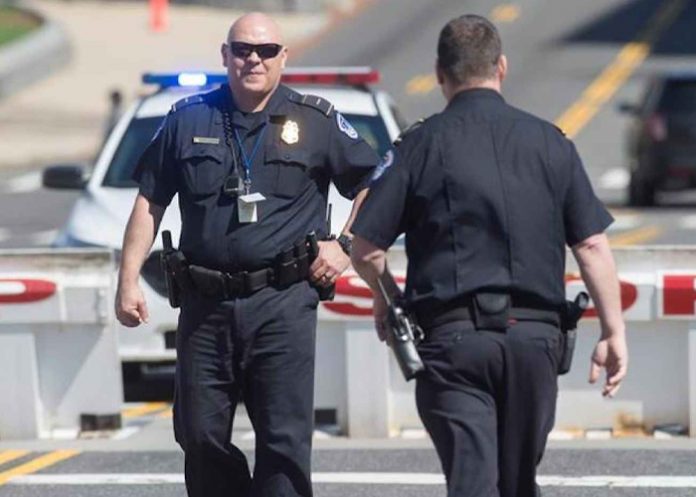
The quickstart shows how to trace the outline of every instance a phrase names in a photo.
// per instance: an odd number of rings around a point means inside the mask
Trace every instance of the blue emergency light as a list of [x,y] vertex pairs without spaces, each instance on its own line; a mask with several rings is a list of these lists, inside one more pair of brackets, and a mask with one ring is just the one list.
[[155,84],[162,88],[169,87],[200,87],[221,84],[227,82],[227,75],[223,73],[186,72],[180,73],[146,73],[142,75],[142,82],[145,84]]

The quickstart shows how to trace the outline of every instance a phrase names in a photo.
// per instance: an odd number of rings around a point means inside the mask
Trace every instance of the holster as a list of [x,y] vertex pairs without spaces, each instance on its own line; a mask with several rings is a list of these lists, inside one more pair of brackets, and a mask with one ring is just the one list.
[[170,231],[162,231],[163,245],[163,250],[160,256],[161,267],[164,274],[169,302],[171,307],[176,308],[180,307],[181,301],[181,291],[190,287],[186,258],[182,252],[173,248]]
[[577,335],[577,325],[582,316],[589,304],[589,295],[585,292],[580,292],[573,301],[566,301],[561,317],[562,347],[562,353],[557,372],[560,376],[567,373],[571,370],[573,356],[575,348]]

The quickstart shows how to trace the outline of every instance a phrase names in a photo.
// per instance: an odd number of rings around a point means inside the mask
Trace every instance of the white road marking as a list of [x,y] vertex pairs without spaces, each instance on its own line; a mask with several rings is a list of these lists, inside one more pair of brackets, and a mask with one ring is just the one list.
[[611,231],[624,231],[634,229],[640,225],[642,221],[642,219],[640,215],[632,213],[619,213],[613,212],[612,214],[616,220],[610,226],[608,230]]
[[[14,477],[7,484],[20,485],[141,485],[184,484],[183,474],[162,473],[158,474],[127,474],[32,474]],[[588,476],[568,476],[544,475],[537,478],[538,485],[548,487],[597,487],[620,488],[696,488],[696,476],[626,476],[610,475]],[[444,475],[435,473],[389,473],[367,472],[324,472],[312,474],[313,483],[348,484],[445,485]]]
[[139,432],[141,428],[137,426],[133,426],[129,427],[126,427],[119,430],[111,437],[111,440],[122,440],[126,439]]
[[601,188],[609,190],[623,190],[628,186],[630,179],[630,174],[625,168],[613,168],[604,173],[600,178],[598,183]]
[[7,193],[26,193],[39,190],[42,186],[42,172],[32,172],[17,176],[6,181],[4,185],[0,185],[0,191]]

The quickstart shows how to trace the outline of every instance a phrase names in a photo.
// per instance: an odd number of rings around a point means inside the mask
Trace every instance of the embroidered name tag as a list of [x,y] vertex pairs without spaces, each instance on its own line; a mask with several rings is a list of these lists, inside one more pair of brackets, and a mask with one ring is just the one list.
[[194,136],[193,139],[193,143],[196,144],[206,144],[217,145],[221,142],[219,138],[207,137],[202,137]]

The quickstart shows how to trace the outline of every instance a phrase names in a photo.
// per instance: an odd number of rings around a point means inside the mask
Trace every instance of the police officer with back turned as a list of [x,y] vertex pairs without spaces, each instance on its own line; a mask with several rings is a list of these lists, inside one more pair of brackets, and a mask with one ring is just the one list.
[[[137,165],[135,176],[140,188],[125,234],[116,305],[118,319],[126,326],[136,326],[149,317],[137,276],[150,248],[166,207],[177,193],[182,222],[179,251],[166,254],[167,268],[180,299],[174,413],[175,436],[185,453],[185,479],[189,497],[310,497],[312,493],[310,477],[316,314],[319,297],[347,269],[351,218],[339,240],[327,239],[326,204],[330,180],[347,198],[354,198],[354,211],[365,196],[365,187],[379,158],[329,102],[314,96],[301,95],[278,83],[288,54],[277,25],[263,14],[253,13],[237,19],[220,51],[229,83],[208,93],[194,95],[175,104]],[[230,442],[235,408],[242,398],[256,433],[255,465],[252,479],[245,455]]]
[[375,294],[374,316],[380,338],[386,338],[383,320],[387,310],[378,281],[393,295],[400,293],[386,266],[385,252],[403,232],[408,260],[405,300],[426,335],[417,347],[426,369],[417,375],[416,400],[421,419],[432,438],[446,475],[449,497],[532,497],[539,494],[534,477],[554,420],[558,372],[566,340],[564,274],[566,245],[571,247],[599,315],[602,332],[591,359],[590,382],[597,381],[601,368],[607,369],[603,395],[614,396],[625,374],[628,360],[618,281],[605,230],[613,220],[594,193],[574,146],[555,126],[507,104],[499,92],[508,67],[496,28],[485,18],[466,14],[449,22],[440,33],[435,71],[447,102],[446,109],[405,134],[398,146],[393,164],[374,182],[354,224],[353,264]]

